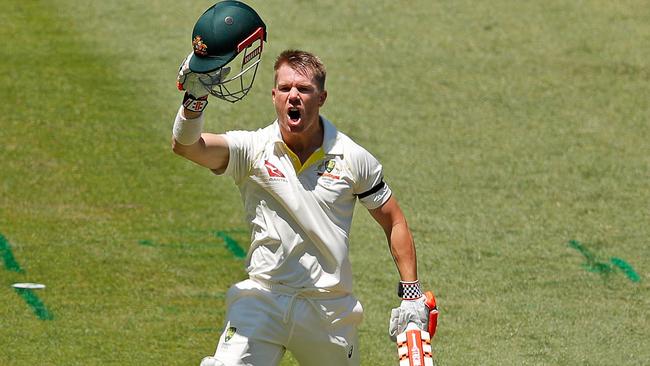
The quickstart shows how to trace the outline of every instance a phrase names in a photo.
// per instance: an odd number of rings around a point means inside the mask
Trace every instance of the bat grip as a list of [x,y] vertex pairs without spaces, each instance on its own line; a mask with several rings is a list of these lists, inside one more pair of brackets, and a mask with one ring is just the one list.
[[407,324],[407,328],[406,326],[405,331],[414,330],[421,330],[414,322],[410,322]]

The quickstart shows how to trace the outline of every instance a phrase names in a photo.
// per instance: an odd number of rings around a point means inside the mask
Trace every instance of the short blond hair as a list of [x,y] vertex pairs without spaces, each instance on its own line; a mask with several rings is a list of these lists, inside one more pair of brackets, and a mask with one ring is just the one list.
[[277,58],[274,67],[275,74],[274,78],[274,82],[277,83],[277,71],[282,65],[286,64],[303,75],[309,77],[313,78],[320,90],[325,90],[326,69],[320,58],[311,53],[300,50],[289,49],[282,52]]

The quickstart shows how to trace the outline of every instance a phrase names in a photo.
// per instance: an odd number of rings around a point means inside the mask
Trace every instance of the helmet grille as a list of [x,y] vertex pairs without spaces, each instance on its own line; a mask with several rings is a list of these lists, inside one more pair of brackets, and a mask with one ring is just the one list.
[[263,50],[264,31],[261,27],[238,46],[239,52],[236,58],[229,63],[235,70],[235,65],[240,64],[239,72],[231,77],[213,84],[203,84],[206,88],[214,97],[234,103],[244,98],[251,89],[255,79]]

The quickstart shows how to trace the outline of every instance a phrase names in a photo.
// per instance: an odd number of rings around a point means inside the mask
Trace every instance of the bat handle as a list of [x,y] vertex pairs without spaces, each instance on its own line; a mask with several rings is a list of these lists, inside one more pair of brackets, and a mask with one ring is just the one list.
[[422,330],[414,322],[410,322],[407,324],[407,328],[406,326],[405,331],[414,330]]

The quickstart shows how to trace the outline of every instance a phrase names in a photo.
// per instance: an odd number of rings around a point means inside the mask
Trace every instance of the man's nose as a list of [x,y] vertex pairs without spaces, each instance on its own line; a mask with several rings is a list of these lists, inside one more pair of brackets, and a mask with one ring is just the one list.
[[298,98],[299,96],[298,89],[296,87],[292,87],[289,92],[289,98],[290,100],[294,100]]

